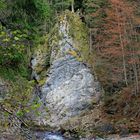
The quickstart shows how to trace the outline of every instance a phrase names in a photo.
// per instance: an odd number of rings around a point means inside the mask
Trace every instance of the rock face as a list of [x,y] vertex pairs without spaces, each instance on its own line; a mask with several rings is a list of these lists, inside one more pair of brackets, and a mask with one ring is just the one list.
[[[64,20],[60,22],[59,29],[59,36],[61,36],[61,38],[58,44],[59,45],[52,48],[51,61],[51,66],[45,84],[41,87],[42,95],[42,100],[44,104],[47,107],[48,111],[47,117],[49,115],[48,119],[44,119],[40,116],[40,124],[43,119],[45,121],[42,123],[48,124],[52,126],[58,127],[66,122],[71,118],[79,114],[90,107],[94,104],[98,103],[101,93],[101,89],[97,80],[96,81],[96,76],[93,75],[88,67],[85,63],[78,61],[78,57],[80,56],[79,52],[73,47],[73,43],[72,39],[69,35],[69,29],[68,22],[67,24],[65,17]],[[75,55],[73,54],[77,54],[77,56]]]
[[[51,114],[50,122],[54,125],[63,123],[64,120],[66,120],[71,117],[77,115],[82,111],[86,109],[91,106],[93,102],[97,102],[99,99],[99,89],[98,85],[96,81],[95,82],[92,74],[91,74],[89,69],[85,67],[82,63],[75,61],[75,59],[74,58],[69,56],[68,58],[64,58],[63,60],[58,60],[53,64],[51,68],[50,73],[52,73],[44,86],[43,85],[42,92],[44,96],[45,94],[46,102],[46,106],[48,107]],[[96,86],[94,88],[93,84],[94,85]]]

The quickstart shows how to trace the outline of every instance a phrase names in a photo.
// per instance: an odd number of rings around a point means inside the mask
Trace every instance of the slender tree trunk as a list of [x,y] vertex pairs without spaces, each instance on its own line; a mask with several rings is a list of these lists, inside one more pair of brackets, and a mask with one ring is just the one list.
[[90,49],[89,54],[91,54],[92,50],[92,29],[90,27]]
[[63,6],[64,1],[62,0],[62,13],[64,10],[64,4]]
[[73,13],[74,11],[74,0],[72,0],[71,3],[71,9]]
[[121,16],[119,12],[117,6],[116,8],[116,13],[118,16],[118,27],[119,33],[120,43],[122,51],[122,55],[123,67],[124,78],[126,86],[128,86],[127,72],[126,69],[126,62],[125,57],[124,46],[122,36],[121,29],[120,20],[120,16]]
[[[140,92],[139,91],[139,81],[138,76],[137,65],[135,61],[136,61],[136,57],[138,56],[136,56],[134,48],[132,47],[132,53],[134,61],[133,66],[135,78],[136,89],[136,93]],[[130,21],[131,35],[131,43],[133,41],[132,38],[132,34],[135,38],[136,43],[137,41],[137,37],[136,39],[135,32],[133,30],[133,26],[131,20],[128,21]],[[132,45],[133,47],[133,44],[131,44]]]

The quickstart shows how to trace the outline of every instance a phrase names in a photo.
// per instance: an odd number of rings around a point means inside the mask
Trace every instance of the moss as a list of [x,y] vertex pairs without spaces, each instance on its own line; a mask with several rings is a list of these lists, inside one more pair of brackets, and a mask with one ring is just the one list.
[[72,51],[66,52],[72,55],[79,61],[88,61],[89,59],[89,49],[88,34],[88,30],[85,25],[81,20],[79,16],[74,13],[73,13],[69,11],[66,11],[59,16],[58,15],[57,21],[58,25],[57,23],[55,26],[49,34],[48,39],[49,46],[55,51],[55,54],[58,54],[59,49],[58,44],[59,44],[59,40],[61,40],[62,36],[59,35],[59,23],[64,20],[64,19],[66,15],[67,21],[69,24],[69,36],[72,37],[73,41],[73,45],[76,50],[77,51]]
[[46,77],[45,79],[39,80],[38,83],[40,86],[44,85],[46,81]]
[[49,34],[48,39],[48,44],[51,49],[52,49],[52,48],[56,50],[56,54],[58,52],[59,48],[57,47],[59,43],[59,39],[60,41],[62,37],[59,35],[59,30],[58,26],[59,28],[58,24],[56,24]]
[[[1,113],[0,120],[2,121],[0,124],[0,130],[6,131],[10,129],[14,129],[14,125],[20,127],[20,123],[25,122],[26,122],[26,114],[28,114],[32,109],[33,104],[30,104],[30,101],[33,96],[32,97],[32,92],[34,85],[34,81],[30,81],[30,82],[25,79],[25,78],[18,76],[19,77],[14,77],[15,79],[11,81],[11,80],[6,81],[4,78],[4,80],[8,86],[7,85],[8,91],[7,89],[6,93],[1,93],[5,95],[3,95],[0,101],[0,104],[2,104],[4,108],[4,109]],[[28,123],[24,123],[27,124],[28,127]],[[1,128],[2,126],[2,130]]]
[[25,65],[20,65],[19,68],[13,68],[15,69],[11,68],[1,67],[0,70],[0,77],[4,78],[6,80],[12,81],[16,81],[17,77],[21,77],[28,78],[29,73],[27,72],[29,72],[27,68],[28,67],[23,66]]
[[83,128],[79,127],[78,127],[75,129],[74,130],[78,136],[78,137],[81,136],[83,137],[86,136],[86,132]]
[[51,46],[50,48],[48,41],[49,43],[49,35],[46,35],[44,39],[45,41],[45,43],[43,44],[38,45],[37,47],[33,49],[33,56],[36,60],[37,64],[34,66],[33,67],[33,71],[35,71],[39,77],[40,81],[39,82],[44,80],[45,77],[46,79],[46,73],[48,69],[50,66],[50,62],[51,50]]
[[69,25],[70,23],[70,28],[69,26],[70,30],[69,35],[72,36],[74,44],[73,43],[74,47],[78,50],[79,53],[80,51],[81,56],[80,56],[83,60],[87,61],[89,58],[89,49],[88,34],[88,28],[87,30],[86,26],[81,20],[79,16],[75,14],[68,11],[65,12]]

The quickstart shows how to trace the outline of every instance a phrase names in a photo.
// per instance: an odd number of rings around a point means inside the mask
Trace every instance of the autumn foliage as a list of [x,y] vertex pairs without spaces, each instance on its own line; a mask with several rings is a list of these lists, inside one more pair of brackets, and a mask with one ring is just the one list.
[[87,24],[90,29],[89,33],[90,37],[90,44],[91,62],[99,80],[105,91],[104,97],[103,114],[102,116],[105,116],[107,122],[111,122],[115,127],[122,127],[126,128],[132,132],[138,132],[139,128],[140,120],[140,63],[140,14],[139,9],[140,5],[139,0],[134,1],[126,0],[108,0],[103,4],[102,2],[99,6],[99,0],[90,0],[89,5],[90,9],[96,10],[89,13],[91,14],[86,15],[86,20]]
[[[104,86],[106,91],[110,93],[112,93],[120,91],[125,87],[129,88],[130,87],[131,92],[135,94],[139,93],[140,87],[139,89],[140,83],[140,35],[138,31],[137,33],[136,26],[140,24],[140,19],[139,17],[135,15],[135,11],[138,7],[135,3],[131,4],[127,1],[123,0],[108,0],[109,6],[104,8],[105,14],[106,12],[106,17],[101,19],[103,23],[101,27],[96,30],[97,33],[95,33],[95,29],[93,30],[92,35],[96,37],[96,42],[92,42],[93,50],[96,49],[96,61],[94,60],[96,70],[99,76],[100,81],[101,81]],[[99,14],[99,10],[95,13],[91,14],[93,17],[97,14]]]

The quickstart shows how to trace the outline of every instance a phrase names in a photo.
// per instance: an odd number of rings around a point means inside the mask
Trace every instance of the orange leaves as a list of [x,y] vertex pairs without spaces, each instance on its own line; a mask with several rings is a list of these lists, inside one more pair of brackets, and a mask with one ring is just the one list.
[[[107,7],[105,10],[107,17],[104,18],[104,23],[100,29],[98,34],[96,38],[97,42],[96,47],[99,59],[101,59],[104,61],[108,62],[108,64],[112,67],[108,67],[108,65],[106,65],[107,69],[113,73],[109,73],[113,76],[107,78],[112,80],[112,82],[116,82],[125,81],[125,85],[129,86],[128,85],[130,82],[132,77],[135,76],[133,83],[134,82],[138,80],[138,71],[136,67],[138,67],[136,65],[140,64],[140,60],[139,56],[140,52],[139,43],[138,41],[136,32],[134,30],[135,23],[139,21],[140,23],[140,19],[136,18],[134,14],[135,9],[135,5],[129,5],[126,0],[109,0],[110,4],[110,8]],[[96,15],[98,12],[94,14]],[[139,79],[140,81],[140,76]]]
[[128,61],[129,64],[135,64],[133,63],[140,64],[140,61],[138,59],[134,58],[130,58]]
[[134,19],[137,24],[140,24],[140,17],[135,17]]
[[123,2],[119,0],[110,0],[111,3],[117,5],[118,5]]
[[99,16],[99,15],[101,11],[99,10],[95,11],[97,12],[91,13],[91,17],[92,15],[94,17]]

